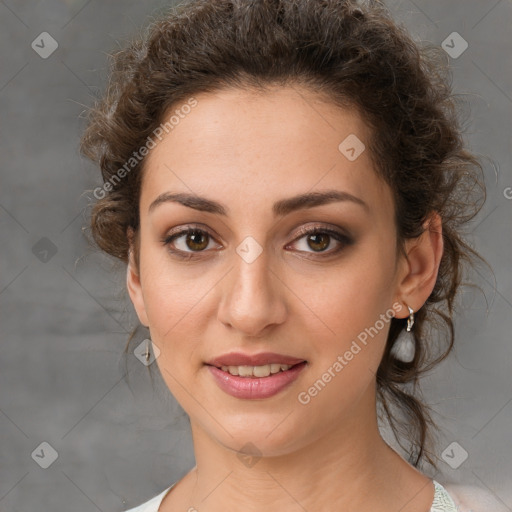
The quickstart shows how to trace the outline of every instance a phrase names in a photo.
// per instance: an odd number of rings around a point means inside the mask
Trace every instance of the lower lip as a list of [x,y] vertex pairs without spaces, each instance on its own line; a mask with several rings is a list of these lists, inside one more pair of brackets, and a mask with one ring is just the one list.
[[305,367],[307,363],[303,362],[292,367],[288,370],[279,372],[266,377],[244,377],[234,376],[214,366],[208,365],[208,368],[221,389],[228,394],[237,398],[246,399],[259,399],[268,398],[278,393],[294,381]]

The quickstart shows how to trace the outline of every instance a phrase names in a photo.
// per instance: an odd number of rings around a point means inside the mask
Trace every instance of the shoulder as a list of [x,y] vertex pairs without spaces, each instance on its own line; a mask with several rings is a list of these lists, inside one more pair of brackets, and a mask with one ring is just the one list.
[[443,484],[443,486],[453,499],[459,512],[510,512],[510,509],[503,504],[497,496],[488,490],[475,486],[452,484]]

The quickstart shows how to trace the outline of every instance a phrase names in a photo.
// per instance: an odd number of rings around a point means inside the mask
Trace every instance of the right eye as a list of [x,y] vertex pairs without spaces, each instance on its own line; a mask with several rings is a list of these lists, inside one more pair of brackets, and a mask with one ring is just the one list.
[[204,252],[210,245],[213,241],[213,237],[205,230],[194,227],[188,227],[168,235],[164,238],[163,243],[167,247],[170,252],[179,256],[187,255],[189,258],[191,254]]

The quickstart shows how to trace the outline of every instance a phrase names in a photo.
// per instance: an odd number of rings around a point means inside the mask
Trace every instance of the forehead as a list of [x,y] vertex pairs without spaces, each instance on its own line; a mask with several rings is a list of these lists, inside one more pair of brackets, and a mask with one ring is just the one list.
[[368,149],[370,130],[356,110],[341,108],[322,100],[309,90],[297,86],[275,87],[264,92],[244,89],[224,89],[219,91],[194,95],[195,107],[180,110],[180,103],[173,106],[164,118],[164,122],[173,116],[173,125],[146,157],[141,198],[141,210],[147,209],[153,199],[164,192],[185,192],[230,200],[243,199],[245,208],[259,208],[262,204],[310,191],[336,188],[362,198],[369,203],[376,214],[393,207],[389,188],[375,173]]

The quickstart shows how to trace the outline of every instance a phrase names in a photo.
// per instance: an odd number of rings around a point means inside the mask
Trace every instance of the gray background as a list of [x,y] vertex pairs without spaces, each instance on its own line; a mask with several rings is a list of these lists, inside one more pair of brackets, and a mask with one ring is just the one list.
[[[188,421],[160,379],[153,390],[146,368],[132,353],[125,369],[122,354],[128,334],[135,321],[124,292],[124,272],[88,245],[80,229],[86,224],[87,192],[99,184],[99,171],[78,156],[78,139],[84,127],[83,111],[103,87],[107,68],[106,55],[168,1],[93,0],[0,0],[0,40],[1,164],[0,220],[2,245],[0,283],[1,346],[0,371],[0,511],[120,511],[143,502],[182,477],[194,464]],[[512,387],[511,372],[512,350],[511,215],[512,199],[511,153],[512,71],[512,4],[510,0],[404,1],[385,2],[416,38],[439,44],[454,31],[460,32],[470,47],[452,62],[455,91],[465,95],[472,111],[466,138],[472,150],[484,158],[489,200],[471,227],[470,240],[493,267],[496,279],[483,267],[472,276],[484,293],[467,288],[460,303],[466,308],[456,318],[457,340],[455,353],[424,381],[425,396],[436,409],[441,428],[438,481],[474,483],[492,491],[512,511]],[[50,32],[60,47],[44,60],[30,46],[42,31]],[[452,469],[441,456],[444,449],[456,441],[469,455],[457,469]],[[45,470],[37,462],[43,441],[52,446],[59,457]],[[465,454],[455,445],[454,458]],[[46,458],[52,450],[43,445]]]

